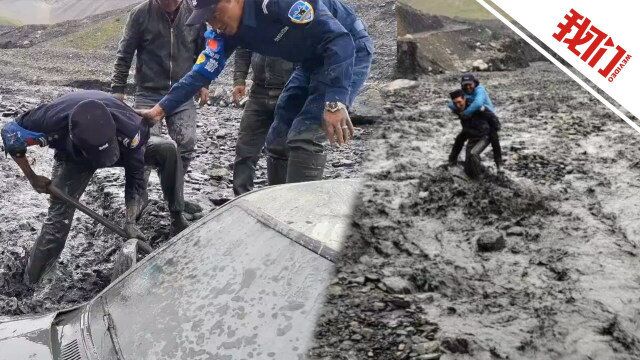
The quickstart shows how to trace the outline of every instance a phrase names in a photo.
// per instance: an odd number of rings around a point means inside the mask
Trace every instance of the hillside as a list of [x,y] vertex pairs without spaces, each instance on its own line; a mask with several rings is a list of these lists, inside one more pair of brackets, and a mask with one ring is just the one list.
[[0,25],[4,22],[15,24],[51,24],[71,20],[76,20],[118,9],[134,4],[140,3],[142,0],[104,0],[100,1],[82,0],[0,0]]

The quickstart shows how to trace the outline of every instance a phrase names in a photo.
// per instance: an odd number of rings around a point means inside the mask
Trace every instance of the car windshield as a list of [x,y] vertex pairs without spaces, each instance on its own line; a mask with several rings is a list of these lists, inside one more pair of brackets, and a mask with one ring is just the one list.
[[[182,239],[172,244],[117,283],[91,305],[89,315],[92,339],[96,349],[107,357],[113,342],[124,359],[296,359],[304,353],[311,338],[315,321],[324,299],[324,291],[332,274],[333,263],[265,225],[239,206],[231,206],[225,211],[183,235]],[[112,324],[110,332],[105,324]]]

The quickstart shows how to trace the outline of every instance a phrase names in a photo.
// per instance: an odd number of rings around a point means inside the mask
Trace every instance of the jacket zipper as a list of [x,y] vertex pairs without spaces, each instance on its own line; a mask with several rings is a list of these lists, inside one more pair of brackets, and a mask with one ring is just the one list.
[[172,76],[173,64],[173,60],[174,34],[174,29],[172,24],[171,29],[171,35],[170,54],[170,68],[169,85],[171,88],[172,84]]

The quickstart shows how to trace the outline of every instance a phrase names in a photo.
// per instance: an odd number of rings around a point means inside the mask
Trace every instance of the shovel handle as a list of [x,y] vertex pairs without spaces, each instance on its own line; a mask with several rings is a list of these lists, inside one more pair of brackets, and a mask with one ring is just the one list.
[[114,223],[84,205],[74,198],[68,195],[56,187],[52,183],[48,187],[49,193],[59,199],[71,205],[100,223],[112,231],[126,240],[129,239],[125,231]]

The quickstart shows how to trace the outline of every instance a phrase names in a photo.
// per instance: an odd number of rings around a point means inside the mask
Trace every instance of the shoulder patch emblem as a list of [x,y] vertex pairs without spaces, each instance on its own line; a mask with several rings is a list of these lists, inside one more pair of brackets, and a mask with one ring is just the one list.
[[205,62],[206,58],[207,57],[203,54],[200,54],[196,61],[196,64],[201,64]]
[[139,145],[140,141],[140,133],[138,132],[135,137],[131,140],[130,147],[130,148],[134,149],[135,148]]
[[301,0],[294,3],[294,4],[289,11],[288,15],[292,22],[296,24],[306,24],[310,22],[314,19],[314,10],[311,4],[306,1]]

